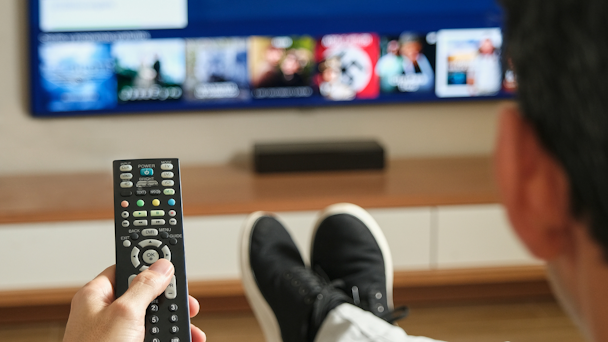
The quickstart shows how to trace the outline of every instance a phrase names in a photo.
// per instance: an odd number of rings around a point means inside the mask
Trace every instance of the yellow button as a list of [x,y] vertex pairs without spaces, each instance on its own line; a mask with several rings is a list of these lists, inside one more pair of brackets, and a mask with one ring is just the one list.
[[155,199],[152,201],[152,205],[155,206],[159,206],[161,202],[159,201],[161,200]]

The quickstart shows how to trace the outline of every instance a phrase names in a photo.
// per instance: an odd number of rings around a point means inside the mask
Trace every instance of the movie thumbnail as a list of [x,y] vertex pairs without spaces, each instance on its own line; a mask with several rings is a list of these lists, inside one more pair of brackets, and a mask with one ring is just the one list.
[[44,94],[43,98],[47,109],[54,112],[61,111],[92,110],[109,109],[115,107],[117,103],[116,94],[116,80],[114,76],[114,64],[108,44],[89,42],[59,42],[57,43],[45,43],[39,49],[41,82]]
[[184,87],[187,100],[208,101],[244,101],[250,99],[249,80],[247,61],[247,51],[248,47],[246,38],[215,38],[213,39],[198,39],[188,40],[186,44],[186,54],[187,76]]
[[429,92],[434,89],[435,77],[434,67],[435,59],[435,46],[428,43],[425,35],[407,32],[397,36],[383,36],[381,39],[381,56],[375,68],[376,73],[380,79],[380,88],[382,93],[406,93]]
[[317,45],[316,56],[319,72],[317,79],[317,83],[320,93],[329,100],[344,101],[356,98],[363,99],[377,98],[379,94],[379,86],[378,77],[374,70],[380,54],[379,38],[376,34],[368,33],[360,33],[358,34],[334,34],[324,36]]
[[437,58],[436,93],[438,97],[457,97],[480,96],[489,96],[497,94],[502,88],[502,72],[500,52],[502,45],[502,36],[499,28],[490,28],[486,29],[442,30],[437,33]]
[[312,82],[312,75],[314,67],[314,56],[315,40],[308,36],[282,36],[278,37],[250,37],[249,65],[253,96],[258,99],[267,98],[282,98],[309,97],[313,95]]
[[119,41],[112,44],[112,55],[115,59],[118,90],[118,98],[120,102],[144,101],[156,101],[177,100],[181,98],[183,94],[182,86],[185,81],[186,75],[185,41],[181,39],[161,39],[157,40],[131,41]]

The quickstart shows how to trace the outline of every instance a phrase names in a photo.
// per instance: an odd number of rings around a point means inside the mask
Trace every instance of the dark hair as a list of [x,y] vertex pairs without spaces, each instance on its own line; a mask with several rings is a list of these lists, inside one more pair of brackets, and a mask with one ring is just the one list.
[[588,223],[591,235],[601,246],[608,261],[608,1],[602,0],[501,0],[506,13],[506,33],[507,55],[512,61],[518,80],[518,100],[524,116],[534,127],[542,143],[563,167],[570,183],[571,210],[575,217]]

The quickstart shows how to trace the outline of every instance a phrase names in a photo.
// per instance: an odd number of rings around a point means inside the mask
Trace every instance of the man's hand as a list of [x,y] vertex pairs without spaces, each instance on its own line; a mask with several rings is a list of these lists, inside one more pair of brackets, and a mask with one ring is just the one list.
[[[150,303],[166,289],[174,273],[173,265],[165,259],[160,259],[147,270],[139,274],[132,282],[127,292],[118,299],[114,299],[115,266],[111,266],[77,292],[72,301],[70,313],[63,342],[143,342],[145,334],[145,312]],[[205,342],[206,336],[200,329],[191,325],[192,342]],[[195,298],[189,297],[190,315],[194,317],[199,311],[199,305]]]

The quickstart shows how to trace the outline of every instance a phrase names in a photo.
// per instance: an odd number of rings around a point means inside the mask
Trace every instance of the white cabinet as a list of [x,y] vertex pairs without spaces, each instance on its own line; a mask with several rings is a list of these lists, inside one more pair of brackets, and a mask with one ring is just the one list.
[[[538,263],[525,250],[511,231],[501,206],[496,205],[476,206],[451,206],[439,207],[374,209],[368,210],[379,224],[387,238],[392,254],[395,270],[400,271],[440,268],[479,267],[531,264]],[[113,222],[108,220],[79,222],[39,224],[0,225],[6,255],[12,255],[9,261],[0,265],[0,290],[81,286],[114,262]],[[240,231],[248,215],[223,215],[217,216],[185,217],[184,221],[188,278],[193,281],[235,279],[239,277],[239,267],[238,263]],[[277,213],[279,218],[285,223],[307,261],[312,229],[317,217],[315,211]]]
[[460,206],[438,207],[436,211],[436,257],[433,258],[437,268],[478,267],[531,264],[539,263],[526,250],[512,230],[502,207],[498,205],[481,205],[477,206]]

